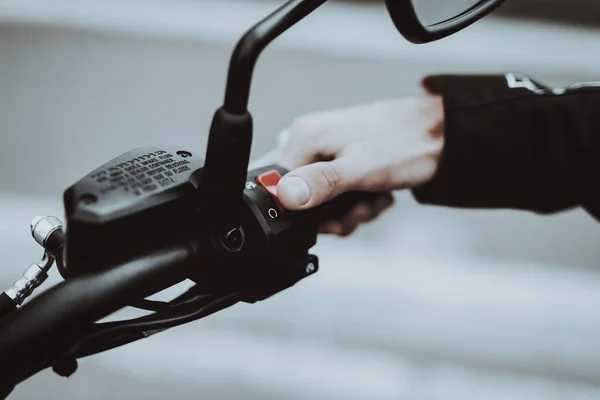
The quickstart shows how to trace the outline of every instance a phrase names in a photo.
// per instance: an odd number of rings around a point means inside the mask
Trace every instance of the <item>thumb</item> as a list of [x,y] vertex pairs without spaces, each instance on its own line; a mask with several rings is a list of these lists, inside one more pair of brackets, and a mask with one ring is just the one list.
[[353,179],[349,173],[350,172],[341,158],[331,161],[323,162],[319,162],[303,166],[291,171],[282,178],[277,186],[277,191],[278,199],[285,208],[289,210],[302,210],[312,208],[326,202],[351,189],[351,184]]

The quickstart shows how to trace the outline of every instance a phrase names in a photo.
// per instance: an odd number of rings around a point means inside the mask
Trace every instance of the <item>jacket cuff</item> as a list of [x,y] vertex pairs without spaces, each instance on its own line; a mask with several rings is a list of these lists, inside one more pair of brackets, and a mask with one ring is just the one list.
[[[431,93],[442,95],[445,115],[444,130],[445,143],[436,174],[427,184],[411,189],[417,203],[465,208],[509,208],[533,210],[539,212],[551,212],[571,206],[571,199],[564,198],[564,193],[542,162],[537,163],[534,156],[537,150],[531,138],[536,111],[527,98],[535,99],[542,97],[539,91],[546,89],[541,84],[518,75],[509,74],[505,75],[443,75],[426,77],[423,81],[424,88]],[[547,195],[556,200],[549,203]]]

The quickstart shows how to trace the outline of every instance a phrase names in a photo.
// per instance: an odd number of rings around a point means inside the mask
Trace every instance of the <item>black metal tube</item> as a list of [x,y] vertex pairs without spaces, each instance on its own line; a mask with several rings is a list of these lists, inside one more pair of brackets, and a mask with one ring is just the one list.
[[26,371],[53,353],[59,353],[62,347],[71,343],[77,333],[86,328],[92,323],[117,311],[132,301],[151,295],[176,284],[187,278],[190,268],[198,267],[198,250],[195,245],[187,244],[167,248],[101,272],[74,278],[60,283],[37,296],[18,310],[0,321],[0,360],[11,360],[7,366],[17,377],[20,371]]
[[0,383],[0,399],[6,399],[14,389],[14,385],[2,386],[5,384]]
[[234,114],[245,114],[248,106],[252,77],[255,65],[261,53],[270,42],[325,3],[328,0],[290,0],[249,30],[239,41],[234,51],[230,62],[224,104],[223,108],[228,112]]
[[16,303],[5,293],[0,293],[0,318],[13,312],[16,310]]

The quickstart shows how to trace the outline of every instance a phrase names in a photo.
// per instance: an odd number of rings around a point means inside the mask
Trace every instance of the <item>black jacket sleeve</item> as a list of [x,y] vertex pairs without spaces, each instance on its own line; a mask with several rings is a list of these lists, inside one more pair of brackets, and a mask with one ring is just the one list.
[[445,111],[445,146],[437,173],[430,182],[413,190],[414,196],[419,203],[463,208],[511,208],[543,213],[552,213],[580,206],[600,220],[600,88],[590,84],[582,88],[576,85],[571,88],[550,89],[524,76],[514,74],[473,76],[447,75],[428,77],[425,82],[429,90],[442,94]]

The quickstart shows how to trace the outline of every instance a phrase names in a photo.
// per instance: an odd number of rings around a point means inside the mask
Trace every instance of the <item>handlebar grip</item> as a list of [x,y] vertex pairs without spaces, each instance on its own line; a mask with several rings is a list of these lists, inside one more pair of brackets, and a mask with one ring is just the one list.
[[344,193],[333,199],[315,208],[314,212],[320,223],[323,223],[332,220],[341,219],[357,205],[364,203],[372,203],[378,199],[383,194],[378,192],[354,191]]
[[48,349],[54,349],[67,343],[82,329],[86,328],[90,324],[124,307],[132,301],[151,295],[178,283],[186,279],[191,268],[195,267],[198,261],[198,249],[194,243],[187,243],[182,245],[166,248],[106,270],[88,274],[62,282],[41,293],[14,313],[8,315],[0,321],[0,358],[11,359],[15,370],[32,363],[32,359],[45,356]]
[[[8,386],[0,386],[0,399],[6,399],[11,394],[14,389],[15,386],[11,384],[8,384]],[[4,385],[2,384],[0,384],[0,385]]]
[[0,318],[16,310],[16,303],[5,293],[1,293],[0,296]]

